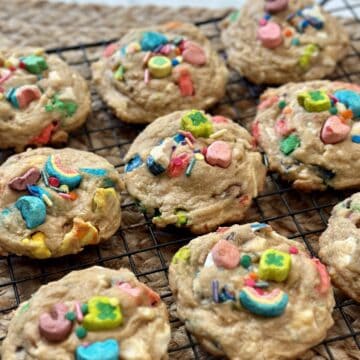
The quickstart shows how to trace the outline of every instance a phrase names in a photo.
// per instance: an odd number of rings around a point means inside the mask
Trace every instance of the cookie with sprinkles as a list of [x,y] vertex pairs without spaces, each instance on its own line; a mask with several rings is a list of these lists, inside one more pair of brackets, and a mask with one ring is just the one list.
[[349,296],[360,303],[360,279],[359,281],[360,270],[360,193],[356,193],[340,203],[333,208],[327,229],[321,236],[319,240],[320,249],[319,255],[323,262],[327,265],[332,281],[337,287],[341,289]]
[[252,200],[263,188],[266,170],[259,153],[254,146],[253,138],[246,130],[229,119],[222,116],[211,116],[199,110],[175,112],[156,120],[145,128],[131,146],[125,158],[125,182],[128,191],[139,204],[144,211],[153,216],[152,222],[159,227],[170,225],[189,228],[193,233],[205,233],[221,224],[242,219]]
[[341,23],[317,4],[310,0],[248,0],[240,10],[232,14],[223,24],[222,39],[227,51],[229,64],[236,70],[253,82],[259,84],[285,84],[283,83],[320,79],[332,73],[336,67],[336,63],[346,55],[349,44],[349,37]]
[[22,49],[0,50],[0,148],[14,148],[18,152],[22,151],[27,147],[38,147],[46,145],[54,145],[66,143],[68,137],[68,133],[80,127],[86,120],[91,108],[90,94],[85,80],[56,55],[47,55],[42,49],[26,48]]
[[170,328],[166,307],[159,295],[146,285],[138,281],[133,273],[123,268],[116,270],[95,266],[84,270],[74,271],[60,279],[43,286],[27,301],[21,304],[11,320],[7,335],[1,349],[2,358],[8,360],[29,359],[46,360],[50,358],[61,360],[132,360],[136,359],[159,360],[168,360],[167,349],[170,338]]
[[173,258],[169,270],[169,281],[176,303],[178,316],[203,347],[212,354],[234,360],[294,359],[301,354],[324,339],[328,329],[334,324],[331,314],[335,304],[328,274],[326,268],[318,259],[309,257],[302,244],[289,240],[275,232],[267,224],[253,223],[244,225],[234,225],[230,227],[220,228],[215,232],[204,235],[193,240],[177,252]]
[[131,123],[150,123],[158,117],[174,111],[192,108],[207,109],[224,96],[228,73],[224,63],[198,28],[191,24],[174,22],[149,28],[131,30],[118,42],[110,45],[106,48],[101,59],[92,66],[94,81],[99,93],[106,103],[112,108],[119,119]]
[[41,148],[14,155],[0,166],[0,246],[4,251],[40,259],[55,257],[77,253],[83,250],[84,246],[97,244],[111,237],[116,231],[120,225],[121,216],[120,201],[120,192],[123,188],[123,184],[116,169],[105,159],[95,154],[68,148],[60,150],[55,150],[48,148]]
[[301,83],[290,83],[276,89],[269,89],[261,96],[256,118],[252,125],[252,132],[257,141],[264,150],[268,158],[270,170],[279,172],[283,179],[290,181],[296,189],[305,191],[318,190],[323,190],[329,187],[337,189],[360,188],[360,165],[359,161],[360,155],[360,86],[348,83],[325,81],[321,80]]

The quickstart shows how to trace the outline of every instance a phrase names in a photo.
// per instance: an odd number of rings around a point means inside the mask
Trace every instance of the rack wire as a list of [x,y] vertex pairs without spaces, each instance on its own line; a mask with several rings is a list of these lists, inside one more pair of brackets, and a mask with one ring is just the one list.
[[[203,351],[192,336],[187,332],[174,311],[174,300],[168,285],[167,271],[172,256],[178,248],[193,238],[191,234],[181,230],[159,230],[154,227],[149,217],[138,209],[126,193],[123,193],[123,221],[120,229],[110,240],[96,247],[88,247],[80,254],[62,258],[39,261],[11,255],[0,257],[0,317],[6,316],[43,284],[60,278],[70,271],[95,265],[117,268],[123,266],[129,268],[143,281],[159,292],[164,302],[168,305],[172,330],[172,339],[169,350],[170,359],[213,359]],[[333,206],[350,194],[345,192],[326,191],[322,193],[300,194],[292,189],[287,183],[282,182],[276,174],[268,174],[265,189],[255,200],[246,221],[259,221],[271,224],[274,229],[293,240],[303,242],[312,256],[317,254],[317,239],[326,227],[328,217]],[[117,120],[92,88],[93,113],[84,127],[71,136],[69,146],[87,150],[104,156],[122,172],[124,165],[123,158],[129,146],[143,127],[128,125]],[[356,357],[360,359],[360,324],[354,325],[354,312],[360,314],[360,305],[336,291],[336,306],[334,312],[336,323],[336,331],[330,331],[325,341],[313,350],[315,354],[321,355],[327,359],[337,359],[338,345],[351,348]],[[341,79],[351,82],[359,82],[360,70],[360,0],[341,0],[341,5],[334,6],[335,1],[325,1],[321,2],[335,15],[344,14],[348,16],[345,25],[348,29],[352,39],[351,51],[337,69],[330,79]],[[252,84],[232,71],[225,98],[213,112],[222,111],[230,113],[234,120],[246,127],[253,118],[258,98],[265,87]],[[116,39],[104,41],[59,48],[48,49],[47,53],[54,53],[58,55],[83,74],[87,80],[91,80],[90,66],[104,47]],[[220,23],[223,18],[213,18],[196,24],[206,33],[226,61],[226,54],[220,43]],[[0,164],[13,153],[9,151],[0,151]],[[5,333],[0,333],[0,340],[4,338]]]

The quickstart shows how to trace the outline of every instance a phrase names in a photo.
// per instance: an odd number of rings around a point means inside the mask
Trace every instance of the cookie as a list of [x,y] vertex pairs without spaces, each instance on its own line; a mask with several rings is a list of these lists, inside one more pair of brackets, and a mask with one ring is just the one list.
[[101,59],[92,65],[93,79],[99,93],[106,103],[112,108],[119,119],[131,123],[150,123],[158,117],[177,110],[183,110],[193,108],[207,109],[224,96],[228,75],[227,70],[222,60],[212,48],[209,41],[194,25],[183,23],[170,23],[154,27],[131,30],[118,42],[110,45],[106,48]]
[[166,307],[156,292],[137,280],[133,273],[126,269],[113,270],[95,266],[87,269],[72,272],[61,279],[43,286],[26,302],[21,305],[12,318],[1,352],[3,359],[12,360],[49,360],[50,358],[58,360],[116,360],[120,358],[124,360],[146,359],[151,360],[167,360],[167,348],[170,337],[170,327]]
[[349,45],[349,37],[345,30],[338,20],[329,14],[321,7],[310,0],[260,0],[256,1],[248,0],[239,12],[233,13],[224,24],[222,39],[227,51],[229,65],[255,83],[282,84],[293,81],[293,82],[320,79],[332,73],[336,67],[336,63],[346,55]]
[[41,148],[14,155],[0,166],[0,247],[6,251],[41,259],[77,253],[82,250],[85,245],[96,244],[111,237],[116,231],[120,225],[121,214],[119,193],[122,188],[122,183],[116,170],[111,164],[101,157],[95,154],[68,148],[61,150],[55,150],[48,148]]
[[25,147],[30,146],[34,147],[49,144],[61,144],[67,141],[68,133],[80,127],[85,121],[91,109],[90,94],[86,82],[77,72],[72,69],[56,55],[47,55],[43,51],[30,48],[12,49],[0,51],[0,148],[15,148],[18,152],[23,151]]
[[327,228],[321,236],[319,240],[320,248],[319,255],[322,261],[327,265],[332,281],[337,287],[341,289],[349,296],[360,303],[360,279],[359,281],[360,266],[359,262],[360,256],[360,193],[355,193],[350,197],[337,205],[333,208],[329,223]]
[[242,219],[252,200],[263,188],[266,170],[259,153],[254,147],[253,139],[245,129],[223,116],[212,116],[197,110],[190,111],[179,111],[157,119],[151,124],[135,139],[125,158],[125,182],[128,191],[139,204],[143,210],[154,216],[152,220],[155,225],[164,227],[170,224],[188,228],[195,233],[205,233],[223,223]]
[[241,225],[235,225],[229,228],[219,228],[217,232],[198,237],[179,250],[173,258],[169,270],[169,281],[176,303],[178,316],[184,322],[186,327],[210,353],[236,360],[293,359],[324,339],[327,331],[333,324],[331,313],[335,303],[326,267],[317,259],[309,257],[301,244],[287,239],[273,231],[270,226],[260,223]]
[[293,186],[297,189],[306,191],[326,189],[328,186],[336,189],[355,188],[360,188],[360,164],[358,160],[360,156],[360,86],[348,83],[324,81],[313,81],[295,84],[290,83],[279,88],[267,90],[261,97],[255,121],[252,125],[252,133],[266,153],[269,160],[271,170],[279,172],[283,179],[293,182]]

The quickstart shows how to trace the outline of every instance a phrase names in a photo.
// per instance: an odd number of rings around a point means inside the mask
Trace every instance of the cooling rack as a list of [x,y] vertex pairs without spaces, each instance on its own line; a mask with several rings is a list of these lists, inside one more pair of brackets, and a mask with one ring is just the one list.
[[[123,193],[123,220],[121,228],[110,240],[96,247],[88,247],[80,254],[57,259],[39,261],[11,255],[0,257],[0,317],[5,317],[43,284],[60,278],[70,271],[95,265],[117,268],[123,266],[131,269],[139,279],[156,289],[169,308],[172,331],[172,338],[169,350],[170,359],[213,359],[210,355],[205,353],[176,316],[174,301],[168,285],[167,271],[172,256],[178,248],[192,239],[193,235],[181,230],[157,230],[152,224],[150,218],[139,210],[126,193]],[[328,217],[333,206],[350,193],[330,191],[320,193],[302,194],[295,191],[286,183],[282,182],[276,174],[268,174],[265,190],[258,196],[249,212],[247,221],[257,221],[269,223],[277,231],[295,241],[303,242],[312,256],[316,256],[318,248],[317,239],[326,227]],[[112,113],[100,99],[96,91],[92,88],[93,113],[84,127],[71,136],[69,146],[93,152],[105,157],[122,173],[124,165],[123,158],[130,144],[141,130],[142,126],[131,126],[117,120]],[[321,355],[327,359],[337,359],[338,347],[351,348],[355,358],[360,358],[360,326],[354,324],[355,318],[354,313],[360,315],[360,305],[336,291],[336,306],[334,312],[336,323],[336,330],[330,332],[324,342],[312,350],[314,355]],[[322,1],[322,3],[334,15],[347,16],[343,23],[351,35],[352,42],[351,51],[337,68],[330,78],[360,83],[360,18],[360,0]],[[242,125],[248,126],[255,114],[255,110],[258,99],[265,87],[254,85],[232,71],[225,98],[212,112],[226,114]],[[48,49],[47,52],[57,54],[80,72],[87,80],[91,80],[90,66],[105,46],[117,39],[110,39],[100,42]],[[196,24],[205,32],[226,61],[226,54],[220,43],[220,23],[224,18],[212,18]],[[13,153],[9,151],[0,151],[0,164]]]

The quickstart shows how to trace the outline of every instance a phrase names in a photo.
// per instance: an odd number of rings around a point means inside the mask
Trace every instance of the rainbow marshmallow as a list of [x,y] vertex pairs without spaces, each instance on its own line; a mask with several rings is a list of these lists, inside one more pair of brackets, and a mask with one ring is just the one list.
[[55,177],[59,180],[61,185],[67,185],[71,189],[78,187],[82,179],[82,175],[80,175],[77,171],[70,168],[67,168],[62,164],[60,156],[58,154],[54,155],[50,155],[47,160],[45,165],[45,169],[48,175]]
[[288,295],[280,289],[277,288],[268,293],[262,295],[257,292],[254,288],[250,287],[244,287],[240,293],[239,298],[241,305],[252,313],[266,317],[276,317],[282,315],[284,312],[288,303]]

